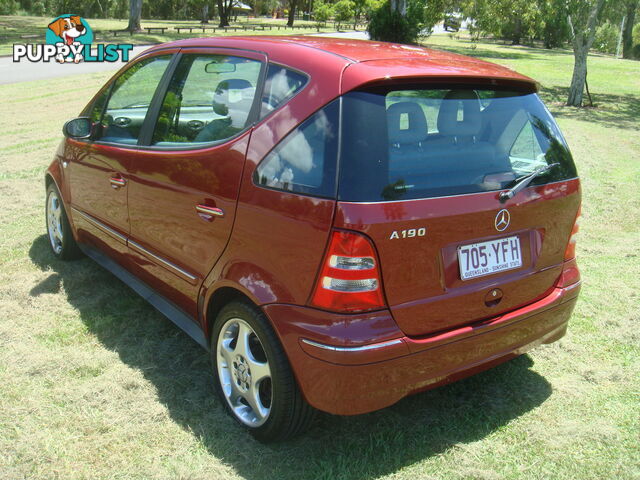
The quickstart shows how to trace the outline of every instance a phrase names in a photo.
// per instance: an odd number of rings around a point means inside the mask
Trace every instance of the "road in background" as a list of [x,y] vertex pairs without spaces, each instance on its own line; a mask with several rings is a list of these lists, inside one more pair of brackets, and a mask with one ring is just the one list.
[[[70,63],[61,64],[54,61],[46,62],[30,62],[23,58],[21,62],[14,62],[11,56],[0,58],[0,84],[7,84],[52,78],[69,76],[87,73],[106,71],[114,71],[122,67],[126,63],[121,61],[113,62],[82,62],[78,64]],[[130,53],[129,59],[132,59],[140,53],[150,47],[148,46],[134,46]]]

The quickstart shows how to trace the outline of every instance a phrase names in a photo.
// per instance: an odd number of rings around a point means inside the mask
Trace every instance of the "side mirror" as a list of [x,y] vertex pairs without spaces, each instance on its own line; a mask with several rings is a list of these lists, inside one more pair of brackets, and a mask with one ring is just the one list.
[[85,117],[80,117],[71,120],[65,123],[63,127],[63,134],[67,137],[77,139],[85,139],[90,137],[93,130],[93,126],[92,122],[89,118]]

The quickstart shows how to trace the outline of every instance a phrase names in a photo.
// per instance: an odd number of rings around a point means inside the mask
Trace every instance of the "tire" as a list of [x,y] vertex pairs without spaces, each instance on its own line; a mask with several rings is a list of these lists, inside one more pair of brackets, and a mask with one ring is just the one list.
[[46,194],[46,199],[45,214],[47,233],[49,244],[55,257],[61,260],[71,260],[81,258],[82,254],[74,238],[60,194],[54,183],[52,183],[47,187]]
[[[275,333],[263,313],[256,308],[244,302],[234,301],[222,308],[214,323],[211,340],[211,358],[214,372],[216,389],[228,412],[258,440],[265,443],[285,440],[303,432],[311,425],[316,411],[303,399],[284,351]],[[238,340],[245,339],[245,343]]]

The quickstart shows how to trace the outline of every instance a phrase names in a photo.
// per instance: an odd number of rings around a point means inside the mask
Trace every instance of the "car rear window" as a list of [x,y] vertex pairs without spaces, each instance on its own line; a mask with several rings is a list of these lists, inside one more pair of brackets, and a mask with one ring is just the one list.
[[577,175],[569,150],[553,118],[535,93],[482,88],[428,88],[412,87],[373,89],[348,93],[343,98],[342,134],[340,168],[339,199],[347,201],[384,201],[423,198],[492,191],[510,187],[521,177],[546,164],[559,164],[532,182],[536,185],[572,178]]

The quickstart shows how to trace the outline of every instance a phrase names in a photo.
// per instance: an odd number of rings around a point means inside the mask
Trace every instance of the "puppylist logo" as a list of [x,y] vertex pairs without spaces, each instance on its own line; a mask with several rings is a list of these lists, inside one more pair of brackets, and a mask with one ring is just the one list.
[[20,62],[24,59],[30,62],[50,62],[52,59],[60,63],[103,62],[129,61],[129,54],[134,45],[128,44],[96,44],[92,49],[92,44],[94,39],[93,32],[86,20],[77,15],[65,14],[54,19],[48,26],[45,39],[46,44],[13,44],[13,62]]

